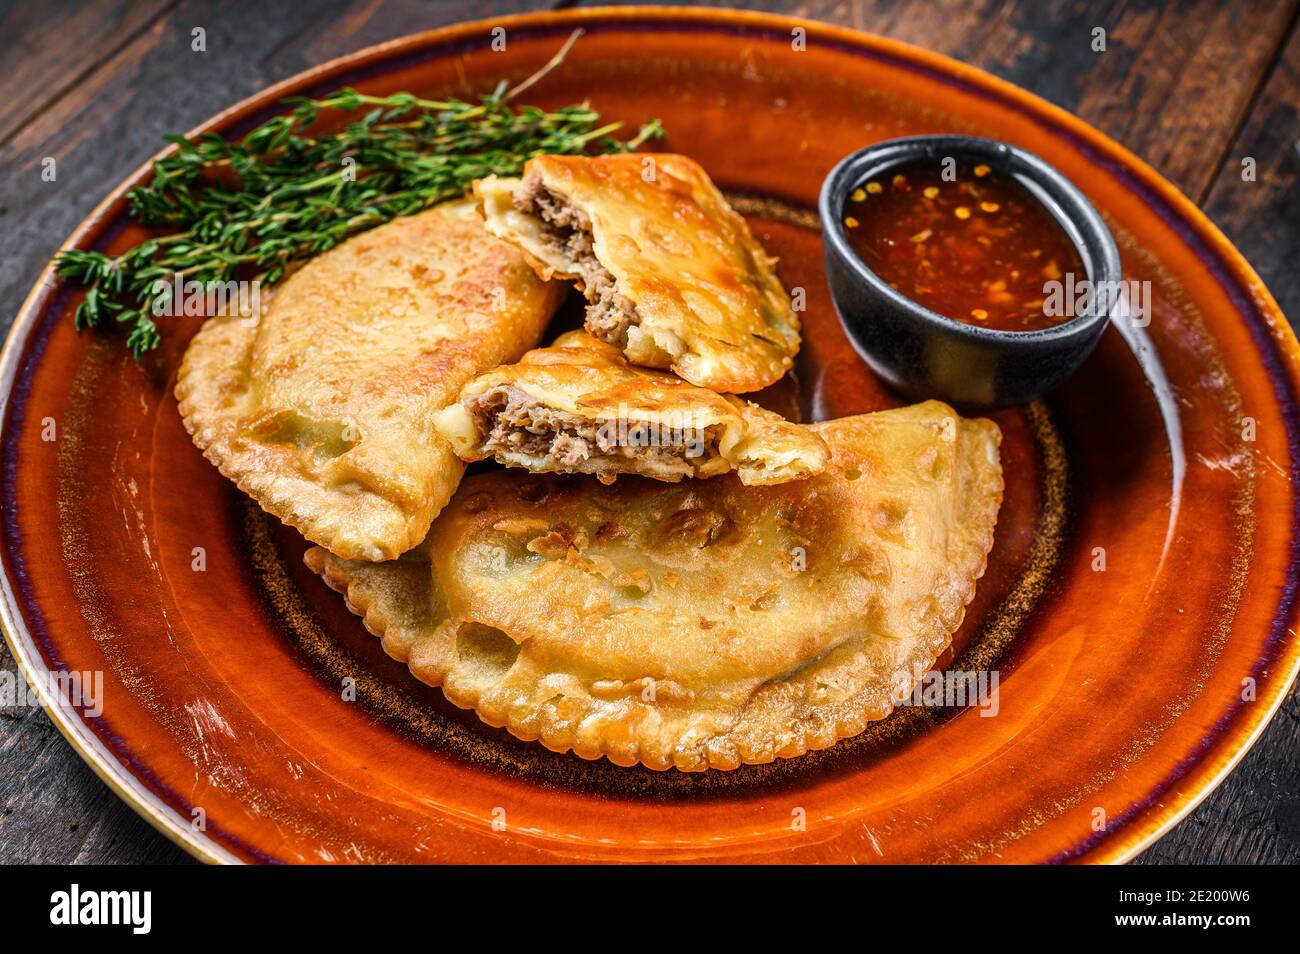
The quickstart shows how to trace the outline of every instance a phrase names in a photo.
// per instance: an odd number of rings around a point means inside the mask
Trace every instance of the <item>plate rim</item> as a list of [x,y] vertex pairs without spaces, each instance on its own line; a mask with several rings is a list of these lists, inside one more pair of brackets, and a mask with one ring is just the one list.
[[[277,106],[282,98],[327,80],[330,76],[482,34],[486,25],[523,28],[657,22],[788,32],[797,26],[824,34],[842,46],[925,67],[928,71],[1000,97],[1029,118],[1066,131],[1102,155],[1115,159],[1123,170],[1169,205],[1227,268],[1230,277],[1252,288],[1254,306],[1270,320],[1266,329],[1283,359],[1277,370],[1295,392],[1300,389],[1300,343],[1276,300],[1247,260],[1197,204],[1136,154],[1083,120],[1051,102],[981,68],[905,42],[811,18],[731,8],[630,5],[529,12],[461,22],[401,36],[336,57],[285,78],[229,106],[186,133],[189,138],[228,124],[237,125]],[[36,648],[24,621],[6,569],[0,563],[0,627],[18,668],[53,723],[77,754],[114,793],[171,842],[206,863],[244,863],[240,857],[190,825],[112,756],[80,717],[73,717],[50,692]],[[1300,670],[1300,601],[1293,601],[1289,618],[1291,638],[1280,648],[1279,661],[1286,672],[1269,686],[1273,697],[1251,709],[1225,739],[1232,751],[1214,763],[1201,762],[1188,773],[1195,787],[1168,809],[1149,808],[1143,820],[1087,851],[1099,863],[1126,863],[1165,835],[1217,789],[1255,744],[1289,694]],[[155,161],[176,151],[170,144],[141,163],[80,222],[42,270],[15,317],[0,351],[0,434],[29,340],[51,295],[58,291],[55,263],[58,253],[78,246],[118,212],[127,192],[146,179]],[[1292,521],[1292,542],[1300,535],[1300,528]],[[1294,456],[1289,481],[1295,494]]]

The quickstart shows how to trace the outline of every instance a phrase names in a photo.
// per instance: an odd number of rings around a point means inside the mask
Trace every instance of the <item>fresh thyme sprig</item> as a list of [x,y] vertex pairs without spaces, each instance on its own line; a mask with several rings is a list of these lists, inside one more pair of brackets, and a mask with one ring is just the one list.
[[[268,285],[279,281],[293,263],[328,250],[353,234],[464,194],[474,180],[489,175],[517,175],[528,158],[538,155],[631,151],[663,132],[657,120],[646,124],[626,142],[612,138],[621,123],[600,124],[600,116],[585,103],[551,111],[510,105],[513,94],[503,84],[475,105],[455,99],[432,101],[405,92],[378,98],[347,88],[319,100],[296,98],[290,114],[272,119],[235,142],[210,133],[191,139],[173,135],[174,152],[154,163],[152,181],[128,193],[130,215],[141,224],[169,231],[113,257],[95,251],[67,250],[58,257],[58,274],[85,287],[85,298],[74,313],[77,328],[96,327],[109,320],[130,327],[127,343],[137,359],[161,339],[152,312],[156,282],[171,282],[176,274],[204,285],[250,274]],[[338,133],[316,136],[308,132],[323,111],[354,111],[369,107],[363,116]]]

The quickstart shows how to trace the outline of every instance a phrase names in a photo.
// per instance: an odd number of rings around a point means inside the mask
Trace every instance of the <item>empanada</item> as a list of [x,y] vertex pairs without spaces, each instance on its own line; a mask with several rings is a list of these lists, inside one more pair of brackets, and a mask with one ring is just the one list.
[[776,483],[806,477],[823,469],[830,453],[816,432],[742,399],[694,386],[671,374],[630,366],[620,350],[580,330],[561,336],[552,346],[528,352],[519,363],[486,372],[464,387],[459,399],[434,417],[435,426],[464,460],[475,461],[490,457],[503,464],[537,472],[590,473],[609,483],[619,474],[635,473],[665,481],[714,476],[734,470],[746,485]]
[[621,348],[634,364],[672,370],[689,382],[721,392],[746,393],[774,383],[790,366],[799,346],[799,322],[770,258],[696,161],[674,154],[622,154],[593,157],[546,155],[528,161],[522,179],[487,178],[474,184],[489,231],[517,243],[533,257],[542,275],[577,280],[588,301],[586,326],[594,335]]
[[407,662],[412,672],[488,722],[558,751],[661,769],[733,768],[826,747],[884,717],[948,646],[986,564],[1002,493],[998,428],[988,420],[964,420],[945,404],[930,403],[812,425],[829,445],[833,460],[822,474],[800,481],[747,489],[733,476],[672,486],[631,478],[610,489],[589,478],[494,472],[468,478],[423,544],[394,563],[367,566],[312,549],[305,561],[345,596],[391,656]]
[[419,543],[458,485],[465,466],[433,428],[432,419],[478,372],[516,358],[537,343],[563,291],[541,281],[514,247],[487,234],[471,202],[461,201],[393,221],[356,237],[315,258],[282,283],[261,319],[212,317],[194,337],[182,362],[176,392],[187,429],[208,458],[261,506],[339,556],[364,560],[388,560]]

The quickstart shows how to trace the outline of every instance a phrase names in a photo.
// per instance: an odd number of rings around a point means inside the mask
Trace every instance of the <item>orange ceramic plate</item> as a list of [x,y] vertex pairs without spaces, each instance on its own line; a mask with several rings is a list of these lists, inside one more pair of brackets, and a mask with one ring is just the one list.
[[[1115,231],[1129,277],[1153,283],[1151,346],[1141,361],[1113,329],[1080,374],[1046,404],[1000,413],[1008,488],[990,566],[950,660],[955,669],[996,669],[1001,681],[997,716],[912,707],[826,752],[727,773],[657,773],[552,753],[484,726],[408,676],[301,562],[304,541],[249,504],[189,443],[171,395],[178,358],[195,323],[167,327],[162,351],[136,366],[116,336],[77,335],[70,319],[77,298],[46,273],[25,304],[3,355],[4,624],[15,656],[51,705],[69,689],[43,678],[50,671],[103,672],[103,714],[63,705],[52,713],[61,730],[108,784],[178,843],[205,859],[261,861],[1099,861],[1127,859],[1168,829],[1223,778],[1267,723],[1296,672],[1297,347],[1284,318],[1247,263],[1185,198],[1132,155],[1071,116],[994,78],[940,56],[847,30],[746,12],[621,8],[526,16],[455,27],[378,46],[297,77],[220,115],[202,128],[235,134],[268,117],[282,97],[356,85],[369,92],[472,95],[535,70],[577,24],[589,31],[561,69],[529,93],[544,106],[589,98],[607,118],[662,118],[671,136],[663,148],[696,156],[745,211],[788,285],[806,288],[808,307],[797,395],[790,387],[767,396],[822,419],[896,404],[849,348],[828,302],[813,211],[822,177],[841,156],[877,139],[955,131],[998,137],[1042,154],[1083,188]],[[123,213],[123,192],[143,179],[142,170],[109,197],[70,239],[70,247],[120,249],[140,238]],[[491,53],[491,26],[508,29],[508,49]],[[806,50],[791,42],[794,28],[806,28]]]

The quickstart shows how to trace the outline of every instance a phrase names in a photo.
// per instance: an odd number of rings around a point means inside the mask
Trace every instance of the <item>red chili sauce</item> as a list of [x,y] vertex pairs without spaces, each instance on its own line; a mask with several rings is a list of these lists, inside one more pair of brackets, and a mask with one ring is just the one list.
[[1077,283],[1088,277],[1075,245],[1048,210],[1020,183],[982,163],[948,162],[950,173],[946,179],[942,160],[922,160],[890,168],[853,191],[845,205],[843,221],[850,244],[864,263],[898,292],[937,313],[968,324],[1002,330],[1034,331],[1067,321],[1070,315],[1050,316],[1044,312],[1045,282],[1062,281],[1072,272]]

